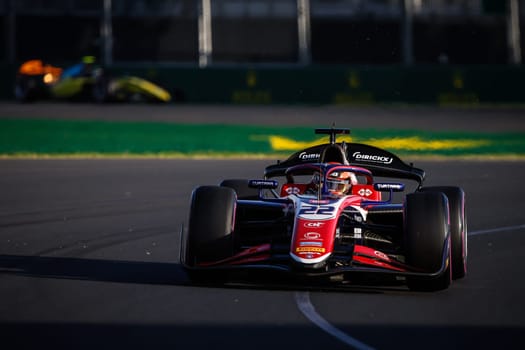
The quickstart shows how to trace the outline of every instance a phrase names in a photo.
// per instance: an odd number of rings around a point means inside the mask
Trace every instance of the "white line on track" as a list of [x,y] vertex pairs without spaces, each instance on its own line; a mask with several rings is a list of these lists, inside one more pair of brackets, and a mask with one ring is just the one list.
[[525,224],[521,224],[523,225],[510,226],[484,230],[480,230],[469,232],[468,233],[469,236],[480,235],[500,232],[518,230],[523,229],[525,228]]
[[309,320],[324,331],[333,336],[344,343],[356,349],[361,350],[369,350],[373,348],[348,335],[331,324],[323,318],[315,311],[315,307],[311,304],[310,297],[308,292],[295,292],[295,298],[296,302],[299,309]]
[[[332,325],[316,312],[315,308],[310,301],[310,296],[308,292],[296,292],[295,297],[296,303],[299,309],[303,314],[306,317],[313,323],[324,331],[346,344],[358,350],[370,350],[374,348],[354,338]],[[470,236],[516,230],[525,229],[525,224],[520,225],[496,228],[492,229],[472,231],[467,234]]]

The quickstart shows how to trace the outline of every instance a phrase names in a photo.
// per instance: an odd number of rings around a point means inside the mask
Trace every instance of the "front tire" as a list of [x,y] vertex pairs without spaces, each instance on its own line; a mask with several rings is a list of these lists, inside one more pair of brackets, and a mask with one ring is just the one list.
[[448,288],[451,282],[449,231],[448,198],[441,192],[420,192],[407,195],[405,203],[405,213],[404,217],[405,235],[406,263],[426,273],[435,273],[441,270],[445,262],[445,270],[436,277],[407,276],[408,289],[420,291],[434,291]]
[[216,261],[233,255],[233,235],[236,200],[235,192],[230,188],[214,186],[201,186],[193,191],[190,212],[188,231],[186,242],[185,264],[191,267],[196,267],[199,263]]

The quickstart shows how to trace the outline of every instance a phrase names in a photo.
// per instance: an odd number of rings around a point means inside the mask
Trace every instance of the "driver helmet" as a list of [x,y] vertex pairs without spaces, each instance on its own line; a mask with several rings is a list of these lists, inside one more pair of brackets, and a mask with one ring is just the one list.
[[328,190],[331,194],[339,196],[347,194],[351,189],[353,184],[357,184],[357,178],[353,172],[345,171],[333,171],[327,176],[326,181],[326,186]]

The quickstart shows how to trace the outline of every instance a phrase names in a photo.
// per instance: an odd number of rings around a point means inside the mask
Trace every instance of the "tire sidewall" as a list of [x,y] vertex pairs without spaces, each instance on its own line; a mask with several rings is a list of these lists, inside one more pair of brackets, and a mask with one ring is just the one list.
[[441,272],[437,277],[423,276],[407,276],[407,285],[411,290],[426,291],[433,291],[445,289],[450,285],[451,278],[450,251],[450,236],[448,202],[447,196],[440,192],[417,192],[408,195],[405,200],[404,225],[404,242],[406,263],[416,270],[429,275]]
[[453,279],[458,279],[464,277],[467,271],[467,226],[465,200],[465,193],[460,187],[448,186],[434,186],[432,187],[425,187],[421,189],[421,192],[440,192],[446,195],[449,203],[450,223],[452,263],[452,273]]
[[215,186],[202,186],[197,188],[193,191],[190,210],[188,230],[186,241],[186,264],[193,267],[196,263],[223,259],[233,254],[233,233],[235,220],[236,198],[235,192],[230,188]]

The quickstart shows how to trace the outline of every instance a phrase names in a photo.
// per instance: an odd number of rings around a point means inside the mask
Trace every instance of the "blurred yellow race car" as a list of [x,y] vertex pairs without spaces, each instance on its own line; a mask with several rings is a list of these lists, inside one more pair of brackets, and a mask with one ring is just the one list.
[[148,80],[135,76],[128,75],[112,77],[100,67],[95,65],[95,58],[91,56],[86,56],[78,63],[65,69],[48,64],[38,59],[26,61],[19,67],[16,78],[14,94],[17,100],[21,102],[31,102],[44,99],[62,99],[80,101],[111,102],[169,102],[172,98],[171,94],[164,88]]

